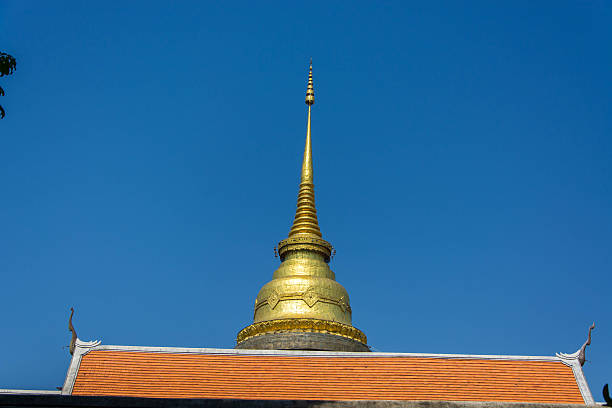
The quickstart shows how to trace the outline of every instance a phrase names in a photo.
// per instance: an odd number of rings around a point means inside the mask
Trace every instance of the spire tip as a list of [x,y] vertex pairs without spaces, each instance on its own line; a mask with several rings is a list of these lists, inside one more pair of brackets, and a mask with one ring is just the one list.
[[314,98],[314,90],[313,86],[312,69],[312,57],[310,60],[310,64],[308,82],[306,96],[305,103],[310,106],[314,104],[315,99]]

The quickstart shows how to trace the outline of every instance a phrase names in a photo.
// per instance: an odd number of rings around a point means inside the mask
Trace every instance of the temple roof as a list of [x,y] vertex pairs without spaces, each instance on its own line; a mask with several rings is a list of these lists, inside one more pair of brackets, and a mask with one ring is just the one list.
[[562,354],[541,357],[515,356],[391,353],[369,353],[189,348],[114,346],[77,341],[76,347],[62,392],[65,395],[94,395],[173,398],[274,399],[336,400],[427,400],[527,402],[592,404],[593,400],[577,357]]

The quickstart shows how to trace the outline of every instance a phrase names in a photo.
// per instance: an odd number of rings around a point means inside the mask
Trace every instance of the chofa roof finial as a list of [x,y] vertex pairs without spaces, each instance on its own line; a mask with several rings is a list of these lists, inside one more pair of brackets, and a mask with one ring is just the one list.
[[69,323],[68,325],[69,331],[73,332],[72,333],[72,336],[71,341],[69,346],[69,350],[71,355],[74,354],[75,346],[77,338],[77,334],[72,323],[72,318],[74,314],[74,310],[71,306],[70,310],[71,312],[69,319]]
[[581,365],[582,366],[583,366],[586,360],[585,356],[585,352],[587,345],[588,347],[591,343],[591,332],[595,327],[595,323],[593,322],[588,331],[588,336],[587,340],[582,346],[579,351],[579,355],[578,358]]

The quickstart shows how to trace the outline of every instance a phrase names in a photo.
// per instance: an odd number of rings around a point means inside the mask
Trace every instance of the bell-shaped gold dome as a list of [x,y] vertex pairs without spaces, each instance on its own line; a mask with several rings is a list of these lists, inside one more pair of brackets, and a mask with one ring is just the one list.
[[[323,333],[327,335],[338,336],[360,344],[362,349],[367,351],[367,340],[364,334],[352,326],[352,317],[348,293],[335,279],[335,274],[328,266],[333,250],[332,245],[323,239],[319,228],[315,204],[311,139],[311,108],[314,103],[314,93],[311,61],[305,102],[308,106],[307,132],[295,218],[287,239],[278,243],[278,253],[282,263],[273,275],[273,279],[262,287],[255,301],[254,312],[254,323],[239,332],[237,340],[239,348],[255,337],[278,333]],[[317,350],[317,344],[310,344],[308,348]],[[330,349],[329,345],[319,349]]]

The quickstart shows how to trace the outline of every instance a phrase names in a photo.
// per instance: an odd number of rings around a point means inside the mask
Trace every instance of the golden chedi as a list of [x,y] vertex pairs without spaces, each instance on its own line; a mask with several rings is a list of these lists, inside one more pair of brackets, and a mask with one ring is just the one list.
[[306,139],[295,218],[287,239],[281,241],[278,245],[278,254],[282,263],[273,275],[273,279],[262,287],[255,301],[254,312],[254,323],[240,331],[237,338],[237,348],[246,349],[284,349],[350,351],[368,351],[366,335],[352,326],[351,310],[348,293],[335,279],[335,274],[328,266],[333,250],[332,245],[323,239],[318,223],[314,195],[312,150],[311,145],[311,109],[315,99],[313,86],[311,61],[305,102],[308,106],[308,115]]

